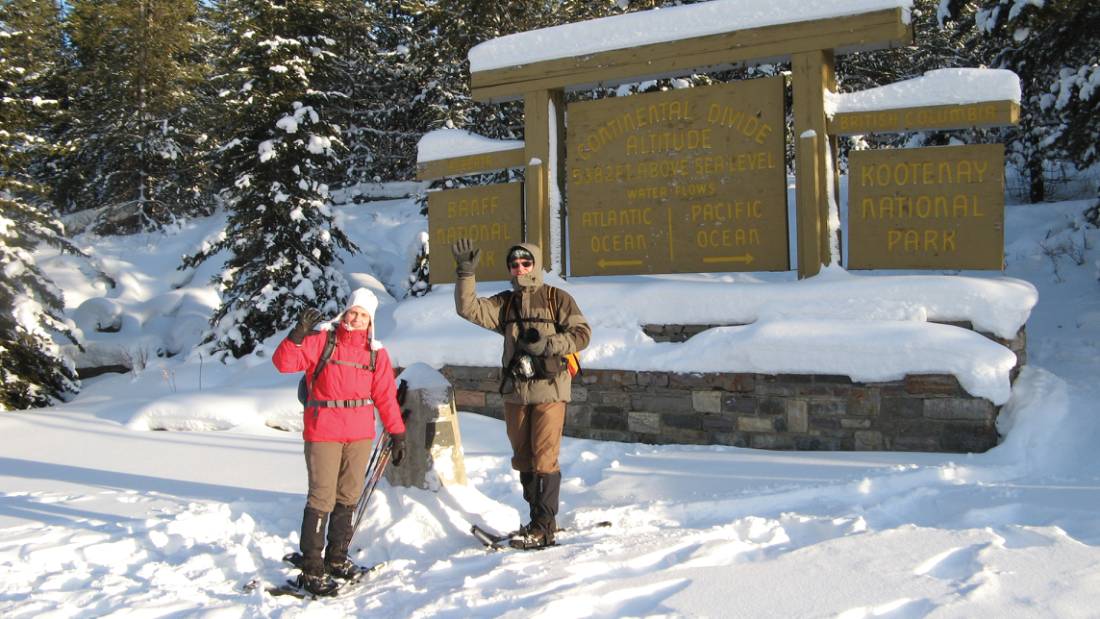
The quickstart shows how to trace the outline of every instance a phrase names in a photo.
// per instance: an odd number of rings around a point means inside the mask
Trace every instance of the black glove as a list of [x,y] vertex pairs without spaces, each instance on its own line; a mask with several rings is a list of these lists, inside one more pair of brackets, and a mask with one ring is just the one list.
[[522,347],[533,356],[541,357],[545,351],[548,341],[547,339],[541,337],[537,329],[533,327],[529,327],[523,334],[523,340]]
[[304,337],[312,331],[314,326],[322,320],[322,315],[318,310],[311,308],[307,308],[301,314],[297,324],[288,335],[288,339],[297,345],[301,345]]
[[394,466],[400,466],[406,454],[406,448],[405,433],[403,432],[391,434],[391,461]]
[[475,271],[480,255],[480,249],[475,248],[473,241],[469,239],[460,239],[452,245],[452,250],[457,266],[456,273],[459,275],[473,275]]

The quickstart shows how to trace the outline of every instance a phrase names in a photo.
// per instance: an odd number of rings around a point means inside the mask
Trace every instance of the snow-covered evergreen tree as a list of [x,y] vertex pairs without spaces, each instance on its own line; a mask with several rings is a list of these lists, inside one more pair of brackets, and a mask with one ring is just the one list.
[[345,170],[337,151],[341,147],[340,128],[328,120],[346,96],[335,85],[336,40],[328,35],[338,18],[322,0],[271,1],[261,0],[228,0],[219,7],[226,30],[223,105],[228,124],[216,166],[228,182],[221,194],[230,212],[227,230],[221,239],[184,260],[184,267],[195,265],[226,249],[229,254],[222,276],[222,302],[212,318],[213,328],[207,339],[215,352],[223,351],[239,357],[255,350],[262,340],[291,325],[305,307],[315,307],[330,315],[338,310],[349,293],[346,281],[335,267],[339,250],[356,250],[335,219],[329,191],[330,183],[344,180]]
[[1040,202],[1046,195],[1044,168],[1049,159],[1073,161],[1080,170],[1100,162],[1100,38],[1100,4],[1092,0],[941,0],[938,14],[942,20],[952,19],[984,36],[991,49],[995,66],[1011,69],[1020,76],[1024,94],[1020,126],[1011,137],[1009,154],[1015,164],[1029,177],[1031,201]]
[[72,123],[65,135],[72,152],[64,162],[66,173],[58,194],[66,211],[101,208],[96,227],[102,232],[122,232],[159,227],[183,216],[208,213],[212,206],[203,183],[203,136],[195,94],[204,77],[204,66],[195,51],[202,37],[197,0],[73,0],[67,26],[78,67],[73,76]]
[[71,360],[65,357],[52,337],[55,333],[77,343],[61,316],[63,305],[61,292],[39,269],[31,252],[42,242],[65,248],[71,247],[62,235],[62,225],[49,212],[44,189],[31,170],[50,145],[39,133],[49,125],[48,110],[55,108],[57,101],[43,98],[50,76],[51,45],[60,45],[60,40],[46,38],[35,28],[56,19],[56,5],[30,0],[14,0],[0,4],[0,275],[0,411],[45,406],[79,391],[79,383]]

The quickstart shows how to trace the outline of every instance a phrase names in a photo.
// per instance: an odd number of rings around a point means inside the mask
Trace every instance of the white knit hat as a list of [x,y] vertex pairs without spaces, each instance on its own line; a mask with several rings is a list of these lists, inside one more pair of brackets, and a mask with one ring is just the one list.
[[352,294],[345,308],[345,311],[355,306],[365,309],[370,316],[373,323],[377,307],[379,302],[376,296],[368,288],[358,288]]

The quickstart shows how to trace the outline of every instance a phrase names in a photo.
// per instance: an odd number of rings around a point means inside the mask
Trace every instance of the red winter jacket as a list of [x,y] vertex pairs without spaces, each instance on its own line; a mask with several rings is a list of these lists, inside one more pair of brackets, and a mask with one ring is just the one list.
[[[392,434],[406,431],[396,399],[396,386],[390,358],[384,347],[376,351],[375,372],[360,368],[332,363],[337,360],[370,366],[370,331],[349,331],[338,325],[335,349],[312,387],[310,399],[319,401],[372,399],[376,405],[345,408],[309,407],[304,412],[303,440],[311,442],[347,442],[374,437],[374,409],[379,410],[384,428]],[[315,332],[305,337],[300,346],[287,339],[281,342],[271,359],[281,373],[306,372],[307,383],[311,382],[313,373],[322,353],[328,332]]]

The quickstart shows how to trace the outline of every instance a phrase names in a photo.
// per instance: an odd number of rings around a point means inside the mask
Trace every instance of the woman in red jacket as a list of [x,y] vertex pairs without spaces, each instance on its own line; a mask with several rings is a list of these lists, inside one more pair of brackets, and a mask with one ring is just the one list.
[[322,595],[333,592],[337,585],[328,575],[348,578],[358,573],[358,567],[348,559],[355,507],[360,497],[375,431],[374,410],[380,414],[383,425],[393,438],[392,464],[399,465],[405,453],[404,427],[396,397],[396,387],[391,362],[386,350],[372,337],[373,317],[378,304],[377,298],[368,289],[360,288],[354,292],[335,329],[336,346],[314,382],[313,375],[329,335],[326,331],[312,331],[322,315],[313,308],[303,311],[298,323],[273,354],[273,364],[282,373],[305,371],[309,396],[304,412],[304,448],[309,488],[302,524],[300,546],[303,562],[299,585],[314,594]]

